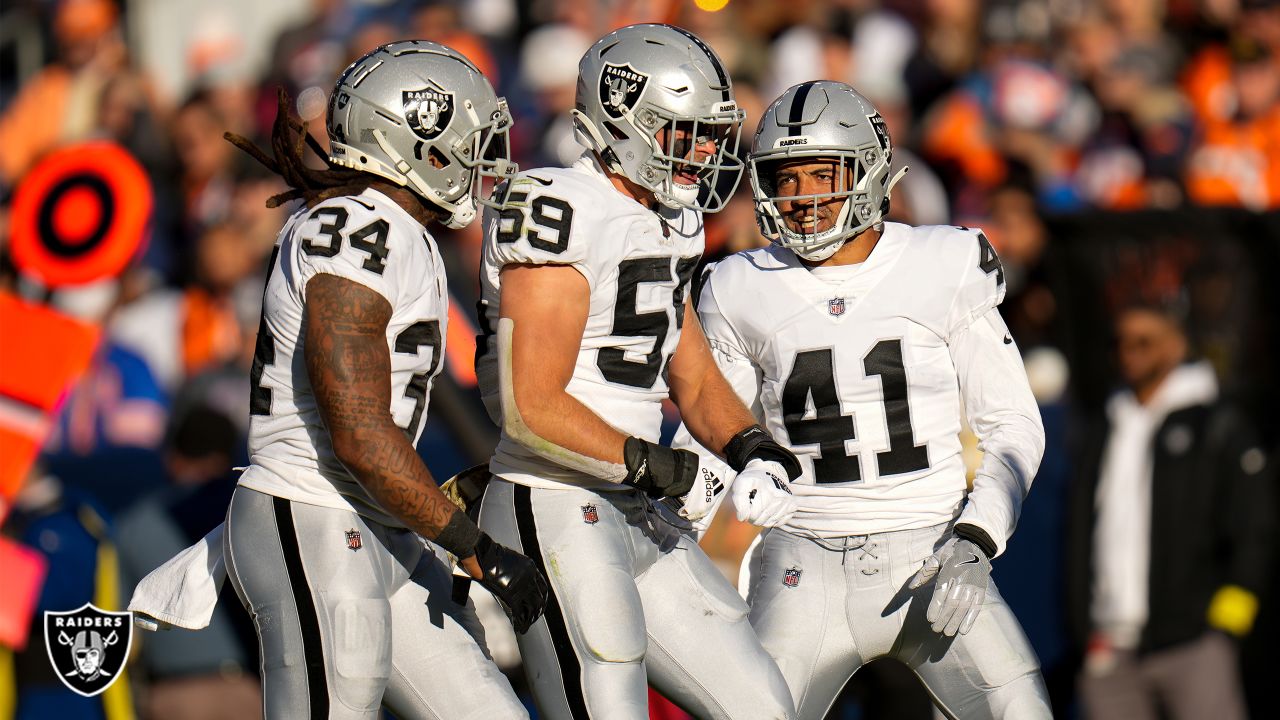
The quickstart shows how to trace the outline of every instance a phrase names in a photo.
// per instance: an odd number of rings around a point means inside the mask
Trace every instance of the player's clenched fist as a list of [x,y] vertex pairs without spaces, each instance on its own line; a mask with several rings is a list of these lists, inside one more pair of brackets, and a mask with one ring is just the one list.
[[475,559],[482,574],[477,581],[493,594],[510,619],[516,632],[524,634],[541,615],[545,608],[548,596],[548,586],[546,580],[531,559],[513,550],[495,542],[482,531],[476,544]]
[[774,527],[786,523],[796,511],[797,505],[789,486],[786,471],[780,463],[756,459],[749,462],[732,483],[731,495],[739,520],[763,527]]

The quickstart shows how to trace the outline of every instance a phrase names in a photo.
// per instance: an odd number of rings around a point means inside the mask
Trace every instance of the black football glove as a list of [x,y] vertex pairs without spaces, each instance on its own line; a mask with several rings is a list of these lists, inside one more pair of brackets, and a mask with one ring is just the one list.
[[513,550],[495,542],[486,534],[482,532],[476,544],[475,557],[484,575],[479,583],[493,594],[508,616],[516,632],[520,634],[525,633],[544,611],[548,597],[548,586],[546,580],[531,559]]
[[623,481],[645,492],[650,498],[681,497],[688,493],[698,477],[699,459],[695,453],[681,449],[674,449],[629,436],[624,446],[624,460],[629,474]]

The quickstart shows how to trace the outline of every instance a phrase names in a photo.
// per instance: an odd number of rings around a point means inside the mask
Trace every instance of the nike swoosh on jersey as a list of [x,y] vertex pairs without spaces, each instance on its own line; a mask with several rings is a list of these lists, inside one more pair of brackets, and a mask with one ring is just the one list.
[[958,563],[959,565],[974,564],[979,563],[979,558],[975,555],[971,555],[971,559]]

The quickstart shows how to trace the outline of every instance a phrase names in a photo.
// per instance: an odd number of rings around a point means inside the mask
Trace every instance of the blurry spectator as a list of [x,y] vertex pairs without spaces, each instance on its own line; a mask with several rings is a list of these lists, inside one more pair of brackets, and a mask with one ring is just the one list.
[[945,187],[936,173],[925,160],[910,148],[914,130],[910,107],[906,100],[905,87],[899,84],[873,83],[867,97],[873,101],[887,124],[892,138],[898,139],[893,146],[890,178],[904,167],[910,168],[896,187],[888,218],[893,221],[916,225],[932,225],[945,224],[950,221],[950,209]]
[[207,92],[199,92],[192,96],[178,109],[172,123],[172,140],[181,168],[180,184],[183,225],[182,237],[192,242],[199,237],[205,228],[227,217],[230,211],[234,189],[233,164],[235,160],[234,147],[222,137],[229,126],[226,118],[214,104],[212,95]]
[[1207,363],[1184,364],[1188,341],[1177,319],[1166,309],[1142,306],[1121,311],[1116,326],[1119,368],[1126,387],[1107,402],[1106,417],[1092,422],[1072,490],[1068,553],[1068,597],[1073,635],[1084,658],[1080,686],[1087,718],[1154,718],[1162,707],[1174,718],[1215,718],[1225,720],[1245,717],[1234,639],[1249,633],[1258,605],[1256,594],[1266,583],[1272,548],[1273,502],[1265,458],[1250,423],[1219,399],[1215,375]]
[[408,36],[442,43],[458,51],[474,63],[496,87],[501,81],[497,64],[482,38],[462,26],[461,0],[426,0],[417,4],[411,18]]
[[[119,518],[117,533],[123,589],[127,595],[141,578],[174,555],[198,541],[223,521],[237,479],[231,468],[240,442],[234,423],[222,413],[197,406],[174,418],[166,445],[165,464],[170,485],[144,497]],[[178,628],[136,636],[139,647],[135,680],[145,680],[146,691],[138,693],[141,715],[170,720],[245,720],[262,717],[262,697],[256,674],[256,643],[252,623],[227,586],[207,628],[197,632]]]
[[1187,186],[1191,199],[1199,204],[1241,206],[1257,211],[1280,208],[1280,65],[1268,46],[1254,39],[1238,35],[1230,44],[1230,82],[1226,101],[1232,111],[1229,117],[1206,116],[1203,137],[1194,150],[1187,168]]
[[922,117],[929,108],[974,69],[979,57],[983,3],[978,0],[928,0],[917,49],[907,62],[904,72],[911,93],[910,100],[913,116]]
[[283,86],[291,97],[298,97],[305,88],[318,87],[327,91],[332,84],[331,80],[343,66],[343,50],[336,27],[338,19],[342,14],[343,3],[338,0],[310,0],[311,11],[303,21],[282,31],[275,40],[271,63],[258,104],[263,121],[260,127],[267,128],[276,105],[276,87]]
[[[44,449],[46,457],[85,458],[122,448],[156,449],[161,443],[167,414],[168,394],[160,385],[145,359],[123,344],[108,339],[101,343],[88,370],[71,392],[60,410]],[[53,298],[53,305],[61,311],[96,324],[102,324],[114,312],[122,284],[114,279],[97,283],[60,290]]]
[[1181,183],[1182,166],[1190,144],[1194,123],[1189,103],[1173,85],[1163,62],[1149,49],[1131,47],[1116,54],[1095,76],[1094,89],[1103,111],[1099,128],[1086,145],[1077,174],[1077,188],[1086,199],[1103,208],[1123,210],[1152,206],[1169,208],[1179,205],[1183,198]]
[[1075,210],[1080,203],[1070,183],[1076,150],[1093,129],[1097,110],[1090,96],[1068,76],[1051,65],[1044,56],[1044,36],[1018,25],[1006,28],[995,15],[985,26],[990,41],[984,66],[934,107],[924,121],[921,151],[938,166],[957,195],[953,200],[953,212],[959,216],[982,204],[981,194],[1000,184],[1008,173],[1008,161],[1016,161],[1032,169],[1039,203],[1055,211]]
[[117,9],[112,0],[58,0],[53,24],[59,51],[59,61],[48,66],[24,85],[12,104],[0,118],[0,185],[13,185],[40,156],[64,143],[86,138],[97,129],[100,96],[107,82],[125,67],[126,50],[117,22]]
[[574,108],[579,60],[592,43],[592,38],[576,28],[560,24],[547,24],[526,35],[520,51],[521,82],[533,93],[534,112],[519,118],[512,131],[524,147],[516,149],[529,166],[567,167],[581,155],[582,148],[574,139],[570,111]]
[[197,240],[194,255],[193,282],[184,289],[155,291],[120,309],[110,324],[112,337],[145,358],[167,388],[175,391],[181,381],[208,369],[242,361],[247,337],[251,340],[256,331],[256,309],[261,293],[261,285],[255,273],[262,267],[262,254],[238,223],[222,222],[209,227]]

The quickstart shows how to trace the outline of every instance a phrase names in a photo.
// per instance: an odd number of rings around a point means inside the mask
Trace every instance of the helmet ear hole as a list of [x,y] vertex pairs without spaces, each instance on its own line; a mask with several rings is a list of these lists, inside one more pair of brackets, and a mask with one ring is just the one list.
[[628,137],[625,132],[620,129],[617,125],[612,122],[606,122],[603,124],[615,141],[625,141]]
[[433,167],[439,169],[443,169],[450,166],[452,162],[437,146],[432,145],[427,154],[427,158]]

